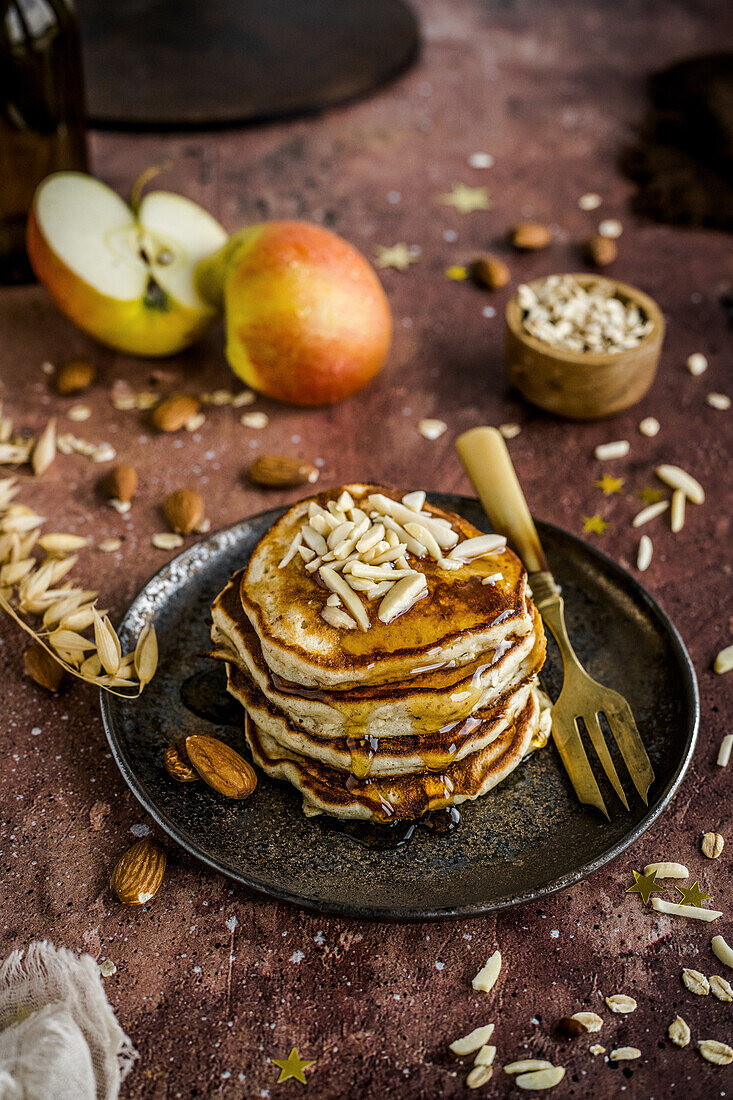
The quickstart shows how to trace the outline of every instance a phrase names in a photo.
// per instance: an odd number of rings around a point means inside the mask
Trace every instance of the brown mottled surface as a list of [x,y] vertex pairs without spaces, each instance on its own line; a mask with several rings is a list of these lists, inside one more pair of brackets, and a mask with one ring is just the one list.
[[[407,273],[383,273],[398,331],[388,370],[366,393],[335,409],[305,412],[258,403],[272,418],[261,434],[241,427],[230,409],[212,409],[199,436],[155,437],[139,414],[114,412],[108,394],[116,378],[145,389],[152,374],[162,392],[185,383],[199,390],[231,384],[218,335],[197,349],[162,364],[135,362],[96,347],[61,318],[38,287],[0,294],[0,363],[5,411],[33,430],[73,403],[50,395],[39,363],[77,352],[92,356],[100,369],[89,422],[63,425],[92,440],[110,440],[140,471],[142,489],[128,521],[102,505],[95,485],[101,470],[80,457],[59,458],[42,480],[24,484],[23,499],[51,517],[51,528],[127,537],[119,558],[89,551],[82,573],[101,588],[114,617],[168,555],[150,546],[164,492],[186,483],[201,488],[214,526],[298,495],[252,490],[241,475],[253,455],[277,448],[323,460],[323,485],[365,478],[450,491],[468,489],[451,448],[455,433],[479,422],[519,421],[525,429],[510,447],[536,514],[579,532],[583,516],[600,512],[613,523],[601,543],[619,562],[633,562],[639,534],[628,525],[658,460],[678,462],[698,475],[709,495],[675,538],[661,521],[654,526],[655,557],[645,581],[679,625],[699,674],[702,699],[701,737],[692,767],[671,808],[634,849],[590,880],[538,906],[465,924],[395,927],[315,917],[248,895],[174,851],[160,895],[145,910],[123,910],[106,890],[109,870],[145,817],[109,759],[94,693],[78,686],[50,699],[20,673],[21,636],[6,622],[0,629],[2,772],[2,951],[40,937],[114,959],[118,973],[105,981],[111,1001],[142,1055],[123,1092],[129,1098],[296,1096],[299,1084],[277,1085],[269,1056],[284,1057],[293,1044],[315,1061],[306,1094],[323,1100],[351,1097],[433,1098],[469,1095],[445,1044],[479,1023],[495,1020],[499,1063],[527,1054],[551,1057],[569,1068],[557,1097],[715,1097],[733,1089],[733,1069],[709,1066],[692,1047],[680,1052],[665,1039],[666,1026],[678,1011],[698,1038],[731,1039],[730,1006],[688,993],[679,982],[681,965],[721,972],[709,949],[711,926],[657,917],[623,893],[634,868],[659,857],[683,860],[727,913],[714,928],[731,939],[731,774],[714,767],[719,740],[730,728],[731,675],[725,681],[710,672],[714,654],[730,641],[730,414],[708,408],[705,393],[731,387],[730,349],[719,297],[731,291],[730,240],[713,232],[678,231],[640,223],[627,213],[629,186],[616,173],[615,156],[643,109],[643,75],[676,59],[718,48],[727,10],[723,2],[510,4],[421,0],[426,46],[421,63],[397,84],[366,102],[311,119],[248,131],[176,138],[94,135],[92,149],[95,170],[122,189],[149,162],[171,161],[164,183],[206,203],[230,228],[263,217],[305,217],[333,226],[371,254],[376,244],[417,243],[422,257]],[[443,269],[502,239],[508,225],[530,215],[555,227],[556,244],[541,255],[508,258],[515,280],[578,267],[577,245],[602,216],[620,216],[626,226],[614,272],[656,296],[670,321],[660,377],[643,404],[609,424],[569,426],[535,414],[508,393],[502,377],[500,313],[504,297],[445,280]],[[586,1053],[591,1040],[557,1041],[552,1026],[565,1012],[602,1005],[599,993],[631,992],[640,1006],[630,1018],[605,1015],[602,1045],[637,1044],[644,1056],[624,1072]],[[627,479],[621,496],[603,497],[593,484],[602,471],[591,455],[595,443],[629,437],[631,457],[607,467]],[[495,209],[462,216],[435,200],[456,181],[490,187]],[[498,944],[506,960],[493,994],[472,996],[470,979]],[[699,854],[700,833],[711,827],[728,837],[729,847],[714,865]],[[438,442],[427,442],[415,430],[421,416],[444,416],[450,429]],[[692,379],[683,361],[699,349],[711,359],[708,374]],[[599,213],[582,214],[576,198],[589,190],[604,196]],[[490,171],[471,170],[465,158],[477,150],[497,157]],[[648,413],[663,426],[656,439],[641,438],[635,426]],[[490,1095],[516,1093],[506,1076],[497,1072]]]

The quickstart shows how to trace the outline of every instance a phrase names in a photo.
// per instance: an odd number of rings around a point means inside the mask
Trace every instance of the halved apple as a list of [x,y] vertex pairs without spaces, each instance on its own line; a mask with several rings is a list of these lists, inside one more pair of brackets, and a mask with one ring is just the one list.
[[218,320],[219,311],[199,295],[193,275],[198,264],[223,246],[228,237],[224,229],[209,213],[186,197],[163,191],[147,193],[134,211],[115,192],[99,180],[80,172],[59,172],[44,179],[35,193],[27,227],[27,247],[33,270],[60,309],[79,327],[112,348],[139,356],[161,357],[177,353],[205,335]]

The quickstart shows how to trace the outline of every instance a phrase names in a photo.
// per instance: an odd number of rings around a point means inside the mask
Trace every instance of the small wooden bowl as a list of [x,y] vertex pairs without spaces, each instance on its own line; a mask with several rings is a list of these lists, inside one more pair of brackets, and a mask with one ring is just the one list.
[[[515,294],[506,305],[505,357],[507,375],[511,382],[528,401],[554,414],[581,420],[610,417],[638,402],[649,390],[657,371],[665,329],[663,314],[653,299],[632,286],[593,274],[583,273],[571,276],[584,285],[603,281],[611,284],[617,297],[636,304],[653,325],[637,347],[616,353],[580,353],[555,348],[531,336],[522,327],[523,311]],[[537,280],[532,287],[544,280]]]

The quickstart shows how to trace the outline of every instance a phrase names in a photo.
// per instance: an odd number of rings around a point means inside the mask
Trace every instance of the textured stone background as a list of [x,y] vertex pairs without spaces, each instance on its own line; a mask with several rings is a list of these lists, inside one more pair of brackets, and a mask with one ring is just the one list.
[[[257,402],[272,418],[261,434],[242,428],[231,409],[212,409],[200,437],[155,437],[139,414],[114,412],[109,389],[120,378],[137,389],[212,388],[231,384],[218,335],[193,351],[158,365],[127,359],[94,345],[62,318],[37,286],[0,293],[0,373],[5,411],[32,430],[73,403],[50,394],[39,364],[78,353],[92,356],[100,371],[88,423],[60,425],[95,441],[108,440],[140,471],[142,489],[128,520],[104,507],[95,482],[101,471],[80,457],[62,458],[21,496],[51,519],[50,528],[125,537],[119,557],[90,553],[85,561],[114,618],[167,556],[150,546],[164,493],[185,483],[200,487],[215,527],[294,497],[248,488],[242,472],[256,453],[286,449],[323,462],[322,485],[363,478],[467,492],[451,443],[469,425],[517,420],[524,430],[510,447],[535,513],[578,533],[584,516],[599,511],[612,522],[601,546],[624,565],[634,561],[638,536],[628,524],[658,461],[678,462],[698,475],[709,495],[677,538],[661,522],[654,527],[655,558],[645,580],[681,629],[700,677],[703,722],[695,761],[673,805],[639,843],[604,872],[541,905],[468,923],[399,927],[317,917],[249,895],[175,851],[155,903],[140,911],[119,907],[106,889],[109,871],[145,817],[109,758],[94,693],[78,686],[50,699],[20,673],[21,637],[8,623],[0,624],[2,952],[41,936],[116,962],[117,974],[106,981],[109,997],[142,1056],[123,1093],[132,1098],[297,1095],[297,1082],[278,1087],[269,1056],[284,1056],[293,1044],[314,1060],[307,1093],[326,1098],[463,1096],[463,1073],[446,1054],[446,1043],[487,1018],[495,1020],[500,1063],[525,1054],[548,1056],[569,1068],[558,1097],[724,1096],[733,1068],[710,1067],[695,1051],[672,1048],[664,1033],[676,1011],[688,1020],[695,1036],[731,1040],[731,1006],[683,990],[680,966],[721,971],[709,950],[710,927],[656,916],[623,893],[634,869],[655,858],[682,859],[727,911],[731,884],[729,852],[713,865],[698,852],[701,831],[716,827],[733,843],[729,774],[713,766],[719,740],[730,728],[731,678],[711,674],[713,655],[730,641],[730,415],[706,406],[707,391],[731,389],[730,345],[719,297],[731,287],[730,242],[724,235],[639,224],[627,211],[629,185],[616,173],[616,156],[643,112],[643,76],[652,69],[718,47],[724,3],[509,3],[421,0],[425,46],[420,64],[376,97],[317,118],[244,131],[179,137],[92,135],[94,170],[123,191],[150,162],[172,165],[160,183],[205,203],[230,228],[267,217],[304,217],[331,225],[366,251],[399,241],[421,246],[420,260],[405,273],[383,273],[397,325],[389,367],[371,389],[338,408],[305,412]],[[602,216],[620,216],[625,228],[614,273],[656,296],[670,325],[660,375],[643,404],[609,424],[567,425],[535,413],[507,391],[502,372],[503,297],[446,280],[443,269],[501,241],[509,224],[529,215],[553,225],[557,243],[537,256],[508,258],[515,281],[579,267],[578,244]],[[624,1073],[587,1054],[588,1041],[558,1042],[551,1029],[558,1018],[620,990],[636,995],[640,1009],[629,1018],[607,1016],[603,1045],[638,1044],[644,1057]],[[593,484],[601,471],[591,455],[596,444],[615,437],[632,440],[631,456],[611,467],[627,479],[623,494],[604,498]],[[463,217],[435,200],[456,181],[489,186],[495,208]],[[501,983],[486,1003],[471,995],[470,978],[498,944],[506,959]],[[450,431],[429,443],[415,429],[421,416],[445,418]],[[709,373],[696,380],[683,369],[686,356],[697,349],[709,355]],[[599,213],[581,213],[576,198],[589,190],[604,196]],[[650,441],[635,426],[648,413],[659,417],[663,431]],[[485,150],[497,158],[491,171],[471,170],[466,157]],[[491,1094],[508,1096],[514,1086],[498,1072]],[[733,937],[728,912],[715,929]]]

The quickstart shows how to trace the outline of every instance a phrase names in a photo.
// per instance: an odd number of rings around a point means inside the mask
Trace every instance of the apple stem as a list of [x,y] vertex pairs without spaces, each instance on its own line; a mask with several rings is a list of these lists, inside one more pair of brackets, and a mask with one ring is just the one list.
[[138,176],[133,185],[131,190],[129,203],[134,213],[137,214],[143,194],[144,189],[151,180],[171,167],[170,162],[165,162],[160,165],[152,165],[147,168]]

